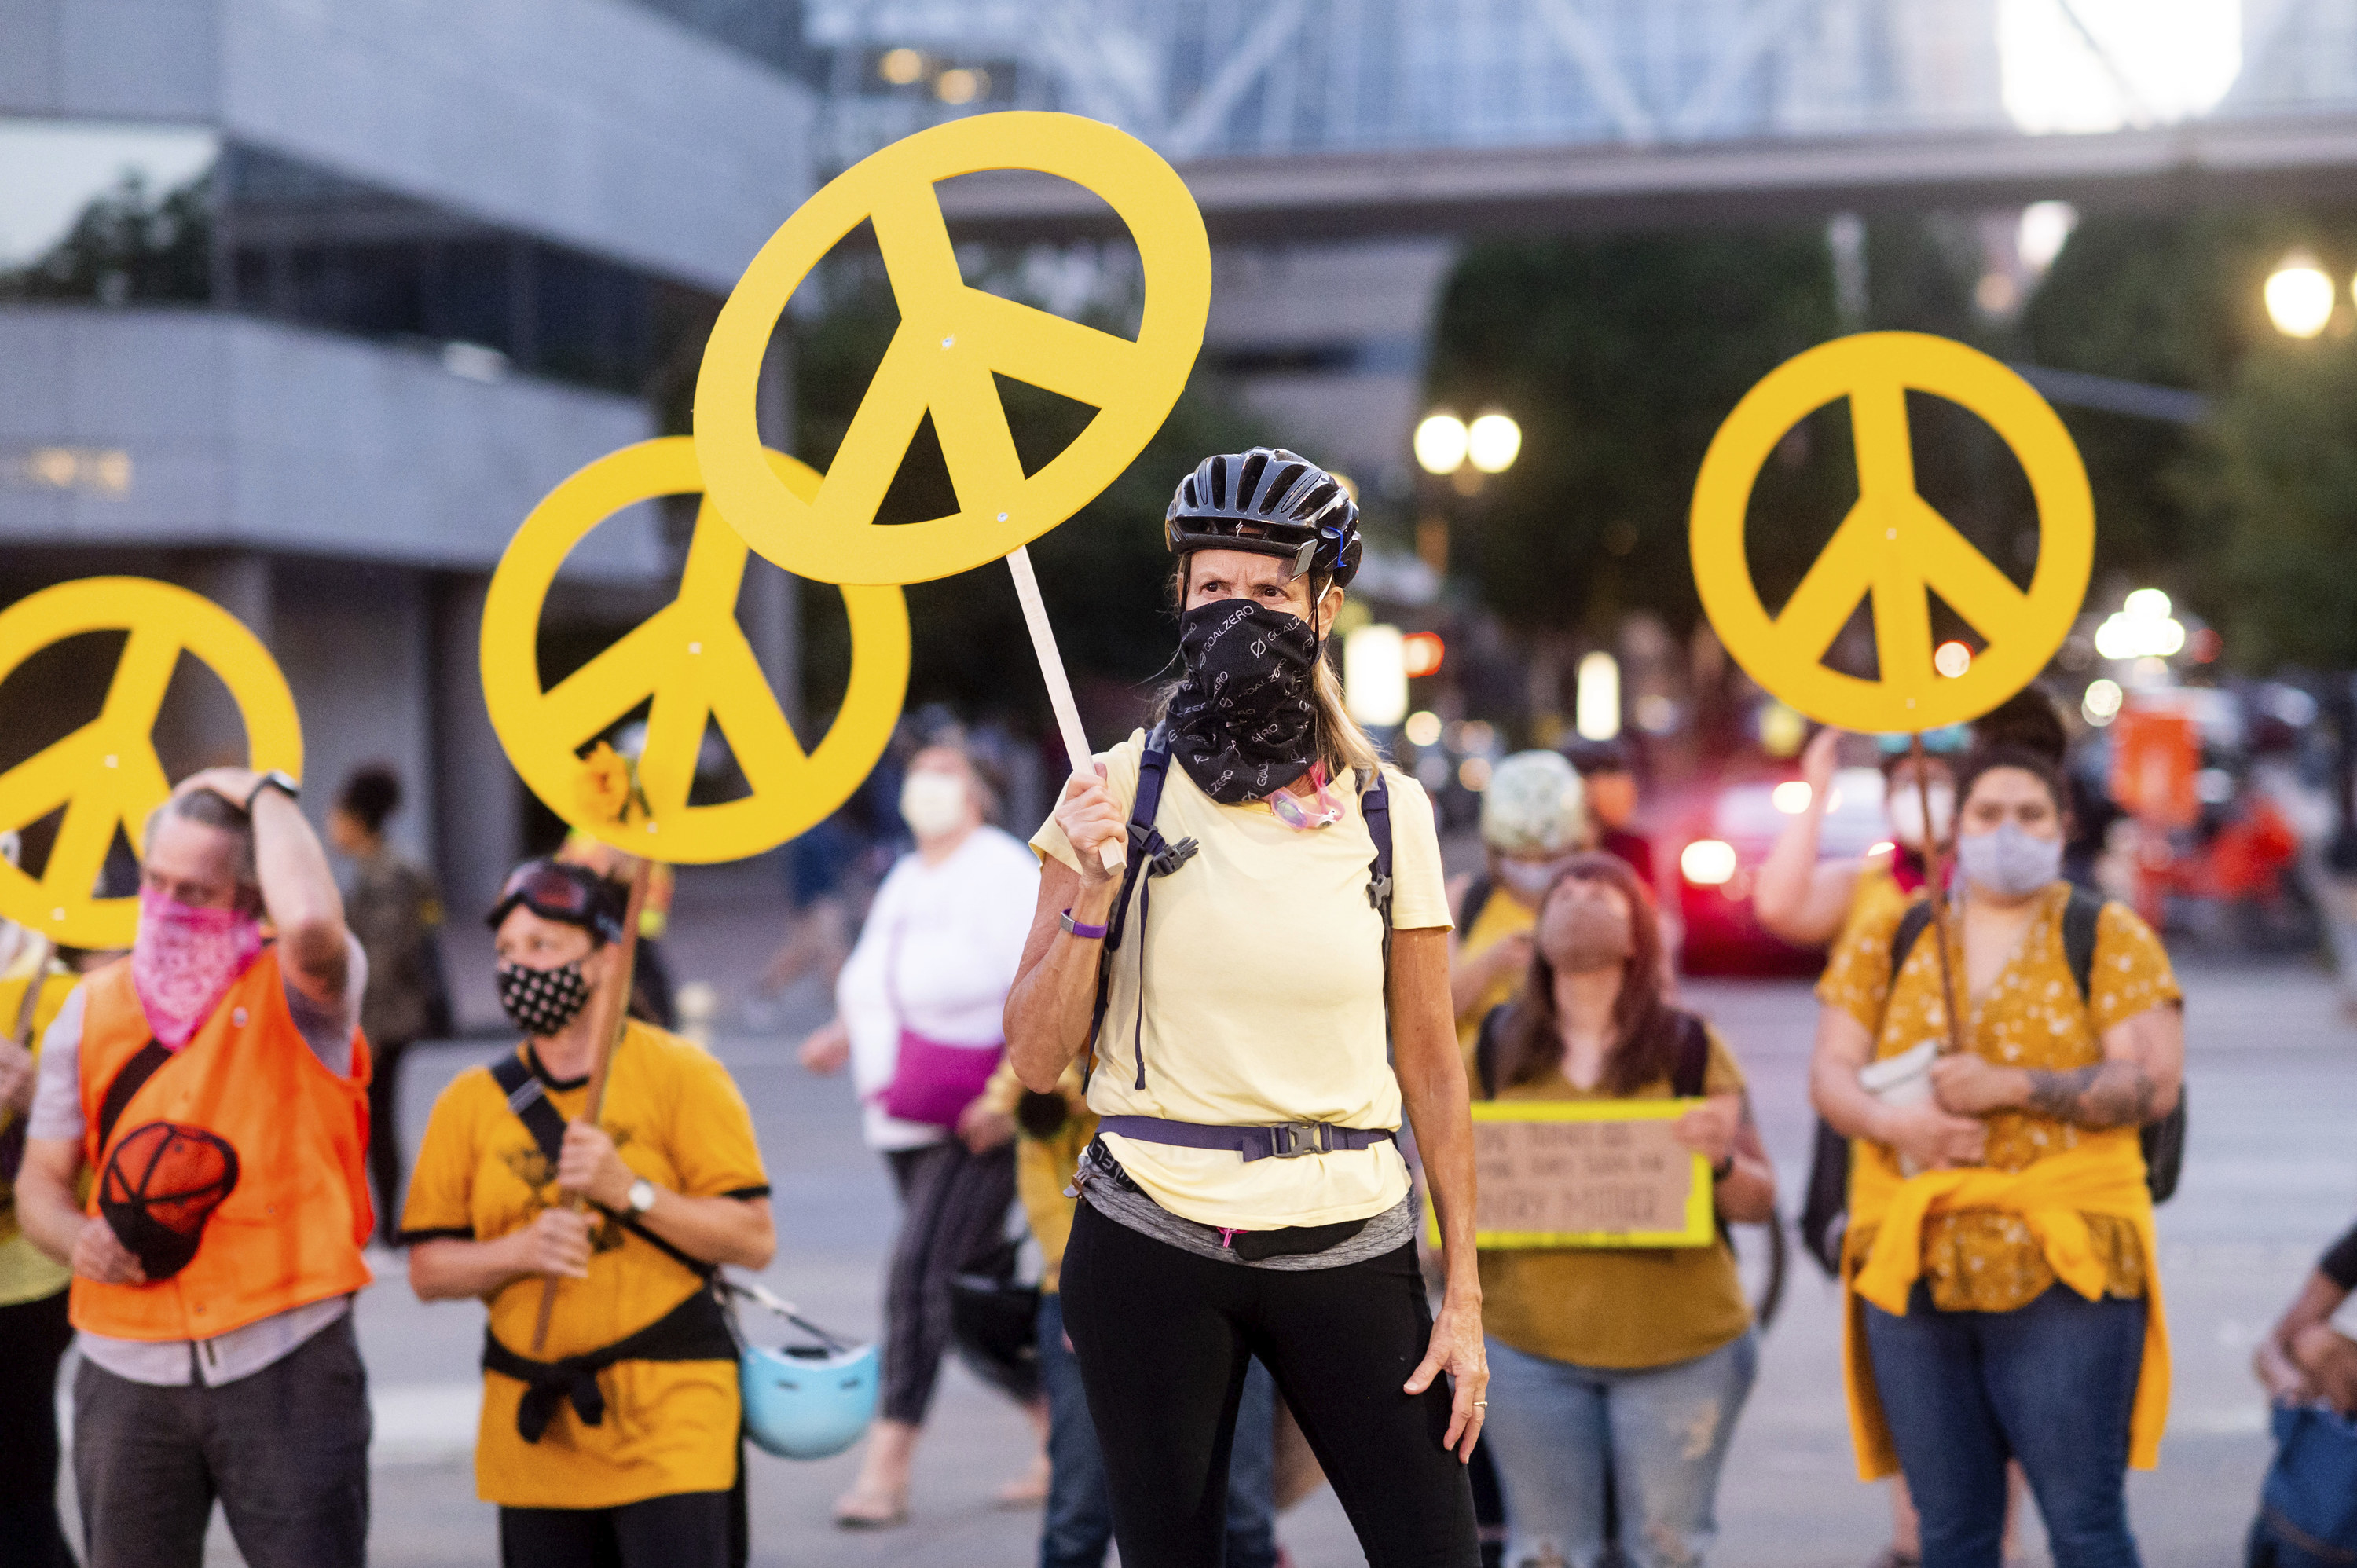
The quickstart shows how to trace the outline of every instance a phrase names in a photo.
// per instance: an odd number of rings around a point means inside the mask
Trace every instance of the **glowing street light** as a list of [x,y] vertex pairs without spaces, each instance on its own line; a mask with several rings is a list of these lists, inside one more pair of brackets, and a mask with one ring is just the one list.
[[2122,610],[2105,618],[2093,635],[2097,653],[2106,660],[2165,659],[2178,654],[2186,645],[2186,628],[2172,616],[2169,596],[2158,588],[2141,588],[2127,595]]
[[2302,249],[2288,253],[2266,280],[2264,288],[2265,306],[2276,328],[2287,336],[2304,339],[2316,338],[2329,323],[2334,306],[2336,288],[2311,252]]
[[1429,474],[1444,477],[1455,472],[1467,459],[1470,436],[1465,423],[1450,413],[1437,412],[1425,417],[1414,432],[1413,446],[1417,463]]
[[1492,412],[1475,418],[1468,431],[1468,453],[1472,465],[1484,474],[1497,474],[1510,467],[1518,456],[1523,438],[1517,423],[1503,413]]

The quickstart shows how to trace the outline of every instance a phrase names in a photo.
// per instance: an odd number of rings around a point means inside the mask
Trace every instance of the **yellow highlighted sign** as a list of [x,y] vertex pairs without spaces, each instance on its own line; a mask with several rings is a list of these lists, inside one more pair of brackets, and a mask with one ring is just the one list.
[[[2083,603],[2092,564],[2094,509],[2085,470],[2061,421],[2034,389],[2004,364],[1961,343],[1920,333],[1881,332],[1836,338],[1790,360],[1751,388],[1717,434],[1703,463],[1691,508],[1690,548],[1701,604],[1729,654],[1768,692],[1822,723],[1868,732],[1919,731],[1977,718],[2030,682],[2060,647]],[[1857,455],[1859,499],[1780,613],[1769,615],[1749,574],[1744,538],[1746,510],[1756,477],[1783,435],[1808,414],[1840,398],[1847,401]],[[1911,389],[1958,403],[1989,424],[2011,449],[2028,478],[2038,511],[2040,553],[2026,594],[1917,494],[1905,397]],[[1927,590],[1936,591],[1986,642],[1959,678],[1937,673]],[[1878,680],[1868,681],[1827,668],[1822,660],[1862,599],[1871,596]]]
[[[1476,1245],[1481,1249],[1667,1248],[1708,1246],[1716,1236],[1712,1184],[1706,1159],[1676,1142],[1672,1131],[1675,1120],[1706,1101],[1695,1099],[1476,1101],[1470,1106],[1478,1180],[1474,1221]],[[1427,1216],[1432,1243],[1440,1245],[1437,1216]]]
[[[780,228],[748,267],[712,329],[697,381],[694,437],[708,494],[723,516],[761,555],[800,576],[838,584],[904,584],[939,579],[1004,556],[1062,522],[1100,493],[1142,450],[1176,403],[1200,348],[1211,293],[1211,252],[1200,212],[1178,174],[1147,145],[1107,124],[1066,113],[1016,112],[962,118],[904,138],[870,156],[826,185]],[[1043,171],[1082,186],[1110,204],[1135,241],[1144,278],[1144,315],[1135,341],[1007,300],[965,284],[933,188],[938,180],[992,168]],[[768,345],[790,295],[828,251],[863,222],[872,224],[901,320],[823,484],[813,494],[786,484],[762,455],[755,417],[756,390]],[[1053,391],[1099,411],[1080,436],[1036,473],[1024,475],[993,373]],[[922,419],[930,412],[960,505],[956,514],[915,523],[878,527],[874,519]]]
[[[886,749],[900,711],[909,670],[910,637],[904,598],[897,586],[844,588],[852,638],[852,672],[839,714],[817,747],[806,751],[787,723],[735,615],[748,554],[745,542],[719,520],[708,499],[699,512],[676,599],[554,687],[542,688],[536,640],[544,601],[567,553],[599,522],[634,502],[703,489],[694,443],[683,435],[640,443],[595,461],[562,483],[530,514],[508,547],[488,589],[479,656],[485,696],[495,732],[528,787],[569,824],[635,856],[668,862],[714,863],[759,854],[817,823],[847,800]],[[649,698],[646,739],[637,769],[648,809],[622,822],[587,809],[581,790],[581,747]],[[752,792],[725,803],[693,805],[687,800],[707,722],[718,724]],[[761,456],[776,483],[806,499],[818,491],[818,475],[791,457],[767,451]]]
[[0,913],[58,943],[92,949],[129,947],[137,930],[137,898],[95,897],[95,885],[120,826],[135,852],[143,853],[146,819],[171,789],[153,745],[153,731],[170,680],[184,650],[211,669],[228,689],[246,731],[250,767],[300,776],[303,750],[297,711],[284,677],[259,639],[226,610],[189,590],[146,578],[102,577],[69,582],[29,596],[0,614],[0,680],[52,643],[90,632],[122,631],[127,634],[99,716],[0,776],[0,829],[22,829],[63,806],[62,819],[40,879],[0,861]]

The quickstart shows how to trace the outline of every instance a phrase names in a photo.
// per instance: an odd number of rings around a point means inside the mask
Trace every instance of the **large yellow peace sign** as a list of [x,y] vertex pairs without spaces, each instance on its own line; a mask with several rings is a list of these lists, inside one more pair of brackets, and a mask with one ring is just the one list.
[[[2029,384],[2000,362],[1949,338],[1890,331],[1847,337],[1813,348],[1779,367],[1749,392],[1713,438],[1696,483],[1689,527],[1693,565],[1704,609],[1730,654],[1764,689],[1818,721],[1860,731],[1918,731],[1978,717],[2029,683],[2060,646],[2083,602],[2093,563],[2093,500],[2083,467],[2061,421]],[[1986,422],[2008,444],[2028,477],[2039,514],[2039,557],[2026,595],[1916,493],[1905,397],[1910,388],[1956,402]],[[1754,478],[1784,434],[1811,412],[1844,396],[1849,402],[1860,497],[1779,615],[1769,617],[1750,576],[1743,536]],[[1938,592],[1987,643],[1961,678],[1935,674],[1927,588]],[[1821,660],[1861,599],[1871,593],[1879,680],[1867,681],[1830,670]]]
[[[693,441],[682,435],[635,444],[591,463],[559,485],[529,515],[505,552],[486,596],[480,657],[487,709],[504,748],[528,787],[570,824],[634,855],[670,862],[716,862],[759,854],[825,818],[855,791],[888,744],[905,693],[911,648],[905,603],[898,587],[844,588],[854,653],[848,688],[836,720],[816,749],[805,752],[788,725],[735,615],[748,548],[706,503],[699,512],[676,599],[550,690],[541,688],[536,641],[543,602],[567,553],[600,521],[631,503],[702,489]],[[577,801],[581,746],[651,696],[638,779],[650,809],[644,820],[623,825],[590,817]],[[751,789],[746,798],[694,807],[687,800],[707,719],[719,725]],[[771,451],[765,458],[779,481],[809,495],[819,477],[794,459]]]
[[[943,577],[1005,555],[1063,521],[1102,491],[1142,450],[1175,403],[1200,347],[1211,294],[1210,250],[1200,215],[1178,175],[1149,147],[1111,126],[1074,115],[1021,111],[958,119],[889,145],[836,177],[795,212],[759,251],[726,302],[708,339],[697,385],[694,437],[709,497],[756,551],[795,575],[838,584],[903,584]],[[1082,185],[1111,205],[1135,241],[1145,280],[1143,319],[1135,342],[966,286],[932,187],[942,178],[996,167],[1043,171]],[[818,261],[863,220],[872,221],[901,321],[817,495],[797,495],[763,459],[755,421],[755,392],[768,342],[790,295]],[[992,372],[1064,394],[1100,411],[1075,441],[1037,473],[1025,477]],[[874,518],[929,409],[960,504],[955,515],[879,528]]]
[[300,774],[303,751],[296,709],[282,674],[261,642],[226,610],[187,589],[146,578],[102,577],[72,581],[36,593],[0,613],[0,680],[51,643],[83,633],[121,629],[128,634],[99,716],[0,776],[0,829],[20,829],[64,805],[63,816],[40,880],[0,860],[0,913],[59,943],[91,949],[129,947],[138,929],[136,897],[95,897],[95,886],[120,825],[135,852],[143,852],[146,818],[170,791],[151,736],[168,683],[184,650],[209,666],[226,686],[244,724],[252,768]]

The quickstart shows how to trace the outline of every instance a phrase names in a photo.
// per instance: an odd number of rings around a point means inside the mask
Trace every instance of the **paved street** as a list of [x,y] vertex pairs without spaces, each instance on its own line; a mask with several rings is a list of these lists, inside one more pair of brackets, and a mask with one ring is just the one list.
[[[2204,1568],[2235,1560],[2265,1457],[2261,1403],[2244,1369],[2254,1339],[2357,1205],[2357,1145],[2348,1129],[2357,1101],[2357,1034],[2337,1019],[2323,978],[2303,968],[2191,970],[2192,1142],[2184,1190],[2162,1213],[2163,1267],[2176,1355],[2177,1395],[2162,1468],[2132,1483],[2136,1523],[2153,1568]],[[1738,1436],[1723,1496],[1720,1564],[1746,1568],[1864,1563],[1881,1541],[1886,1516],[1881,1492],[1853,1478],[1839,1391],[1835,1295],[1798,1254],[1782,1313],[1767,1336],[1760,1380]],[[791,1061],[791,1041],[819,1016],[815,994],[794,995],[758,1030],[737,1021],[713,1042],[752,1102],[775,1186],[781,1248],[768,1282],[828,1326],[868,1335],[893,1209],[881,1165],[861,1146],[846,1086],[807,1079]],[[378,1409],[374,1557],[388,1568],[484,1563],[493,1555],[493,1510],[475,1499],[468,1464],[481,1313],[472,1305],[418,1305],[387,1259],[360,1310]],[[1037,1515],[993,1509],[989,1497],[1026,1459],[1026,1426],[1012,1408],[953,1369],[920,1456],[911,1524],[890,1533],[851,1536],[828,1528],[827,1503],[850,1477],[852,1456],[805,1466],[754,1455],[755,1560],[774,1565],[1023,1563],[1032,1559]],[[1688,998],[1725,1026],[1753,1075],[1766,1130],[1794,1207],[1810,1134],[1802,1078],[1813,1005],[1796,983],[1695,983]],[[1300,1568],[1335,1568],[1361,1560],[1329,1491],[1287,1515],[1280,1533]],[[755,957],[758,929],[737,921],[700,940],[692,918],[672,947],[683,977],[741,975]],[[449,1045],[416,1054],[404,1087],[414,1130],[442,1083],[489,1048]],[[238,1561],[217,1526],[217,1561]]]

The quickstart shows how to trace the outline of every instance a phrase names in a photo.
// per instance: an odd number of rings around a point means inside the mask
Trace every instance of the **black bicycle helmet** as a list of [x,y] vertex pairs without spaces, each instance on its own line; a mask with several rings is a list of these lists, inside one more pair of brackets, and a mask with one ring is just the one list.
[[1291,560],[1293,577],[1313,570],[1329,575],[1335,586],[1346,586],[1356,575],[1363,552],[1356,506],[1336,478],[1308,459],[1283,448],[1255,447],[1245,452],[1209,456],[1179,484],[1166,516],[1166,544],[1174,555],[1207,548],[1237,549]]

